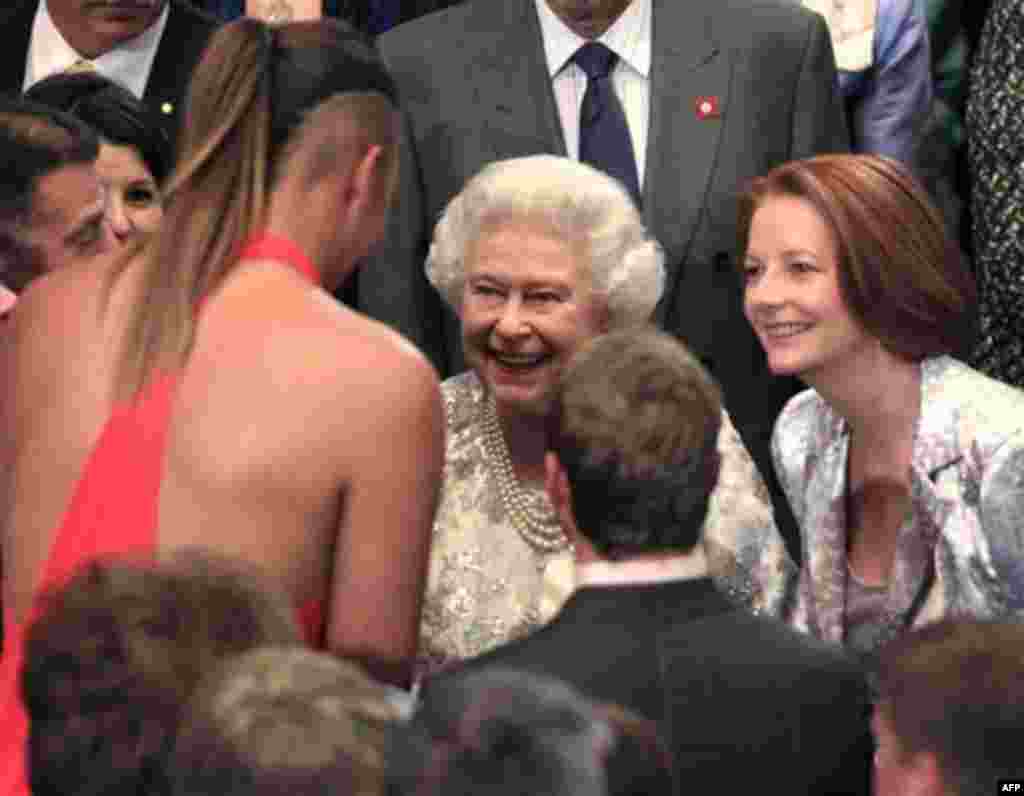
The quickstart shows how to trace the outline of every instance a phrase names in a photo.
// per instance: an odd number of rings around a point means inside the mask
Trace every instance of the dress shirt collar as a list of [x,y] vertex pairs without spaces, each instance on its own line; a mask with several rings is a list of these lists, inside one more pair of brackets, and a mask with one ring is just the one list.
[[698,544],[691,552],[684,555],[656,560],[638,560],[617,562],[601,561],[578,563],[576,567],[576,584],[578,588],[589,586],[612,586],[654,584],[680,580],[702,578],[708,576],[708,569],[702,545]]
[[[122,43],[106,53],[89,60],[103,76],[116,81],[128,89],[138,98],[142,97],[162,35],[166,26],[170,10],[169,1],[154,24],[138,36]],[[41,0],[34,20],[24,88],[50,76],[64,71],[83,58],[74,50],[56,27],[49,13],[46,0]]]
[[[645,78],[649,77],[652,49],[652,0],[632,0],[622,14],[597,41],[604,44],[617,55],[619,59]],[[551,9],[545,0],[535,0],[549,73],[552,78],[560,72],[578,49],[588,41],[569,28]]]

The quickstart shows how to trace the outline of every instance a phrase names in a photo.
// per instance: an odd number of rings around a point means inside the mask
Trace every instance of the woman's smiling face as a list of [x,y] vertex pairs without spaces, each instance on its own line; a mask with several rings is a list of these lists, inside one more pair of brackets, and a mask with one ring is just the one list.
[[805,379],[844,362],[867,346],[876,347],[877,342],[852,315],[842,296],[836,242],[829,228],[816,209],[807,200],[786,196],[768,198],[753,214],[744,269],[744,303],[745,313],[766,353],[768,364],[773,373],[798,375]]
[[478,240],[469,248],[461,305],[462,336],[467,360],[494,397],[500,414],[544,415],[549,411],[550,397],[566,363],[583,343],[605,330],[604,314],[590,287],[589,270],[580,247],[572,245],[543,224],[529,220],[517,220],[485,225]]
[[108,202],[107,211],[109,222],[118,242],[123,243],[136,235],[152,233],[158,228],[163,216],[161,194],[154,178],[134,147],[102,142],[96,164],[96,170],[106,189]]

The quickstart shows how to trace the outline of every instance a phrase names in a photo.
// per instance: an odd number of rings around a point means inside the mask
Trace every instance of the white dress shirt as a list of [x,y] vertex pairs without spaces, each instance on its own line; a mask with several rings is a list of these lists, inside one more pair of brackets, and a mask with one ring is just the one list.
[[687,579],[695,579],[709,576],[709,571],[702,543],[698,542],[687,554],[651,559],[630,560],[614,562],[601,560],[584,563],[577,563],[575,571],[576,587],[599,586],[648,585]]
[[93,59],[85,59],[71,47],[56,27],[49,13],[46,0],[41,0],[33,24],[27,57],[23,90],[52,75],[63,72],[81,60],[88,60],[100,74],[119,83],[140,99],[143,95],[168,18],[170,7],[168,2],[155,23],[138,36],[123,43]]
[[[612,73],[613,88],[622,105],[632,142],[640,186],[644,183],[650,106],[650,72],[652,52],[652,0],[633,0],[621,15],[597,41],[605,45],[619,57]],[[545,53],[568,155],[578,160],[579,142],[579,116],[587,84],[586,74],[571,59],[575,52],[588,41],[567,27],[548,6],[545,0],[535,0],[539,18]]]

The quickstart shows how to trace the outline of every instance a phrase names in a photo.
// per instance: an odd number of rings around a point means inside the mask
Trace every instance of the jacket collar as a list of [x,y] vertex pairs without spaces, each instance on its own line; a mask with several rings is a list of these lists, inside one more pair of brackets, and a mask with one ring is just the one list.
[[[899,531],[884,620],[895,633],[932,578],[932,551],[939,531],[954,506],[934,488],[938,473],[962,459],[958,404],[943,396],[944,377],[955,362],[947,357],[926,358],[921,365],[921,408],[915,431],[911,470],[911,513]],[[808,461],[806,494],[814,498],[807,503],[803,528],[805,538],[806,582],[802,587],[808,610],[808,622],[822,638],[839,643],[843,641],[848,570],[846,501],[849,430],[845,421],[826,406],[818,429],[825,444],[820,454]]]

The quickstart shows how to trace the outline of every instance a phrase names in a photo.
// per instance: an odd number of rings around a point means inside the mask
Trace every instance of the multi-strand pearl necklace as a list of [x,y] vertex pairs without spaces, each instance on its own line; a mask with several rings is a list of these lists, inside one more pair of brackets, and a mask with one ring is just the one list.
[[550,505],[539,511],[531,505],[531,498],[523,489],[515,473],[508,447],[497,413],[493,397],[489,396],[484,401],[483,414],[484,443],[489,462],[498,482],[503,505],[517,531],[530,546],[539,551],[547,553],[559,552],[568,548],[569,543],[560,526],[556,515]]

